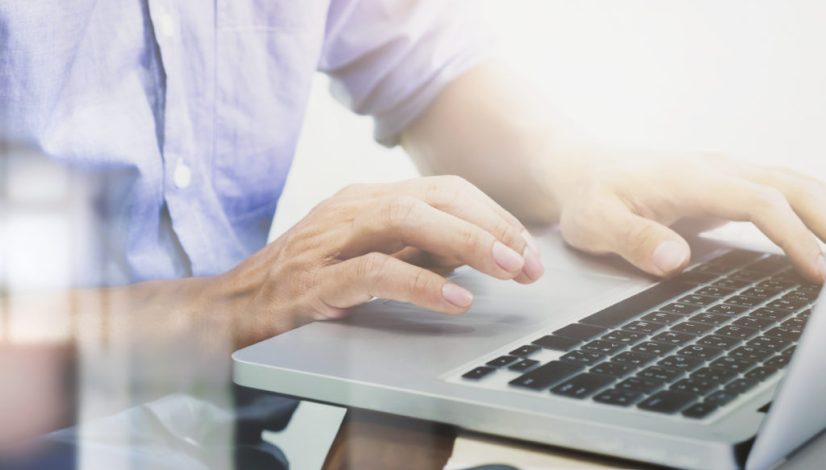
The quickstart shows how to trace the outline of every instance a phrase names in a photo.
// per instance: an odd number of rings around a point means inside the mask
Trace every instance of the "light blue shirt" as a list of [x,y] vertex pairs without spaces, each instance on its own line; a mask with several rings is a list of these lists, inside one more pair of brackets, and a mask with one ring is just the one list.
[[0,1],[0,139],[34,146],[58,163],[99,176],[93,204],[107,247],[99,282],[109,284],[222,273],[263,247],[292,160],[314,72],[320,70],[333,77],[333,93],[354,112],[375,116],[375,138],[391,146],[397,134],[421,112],[445,84],[488,55],[489,42],[476,21],[472,5],[458,0],[121,0],[113,1],[77,0]]

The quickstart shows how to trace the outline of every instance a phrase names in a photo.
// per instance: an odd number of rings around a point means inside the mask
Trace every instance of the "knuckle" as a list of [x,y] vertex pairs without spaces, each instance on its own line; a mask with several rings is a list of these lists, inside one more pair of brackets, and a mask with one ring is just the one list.
[[757,190],[756,198],[760,207],[772,211],[778,211],[787,209],[789,205],[787,198],[781,191],[775,188],[767,187]]
[[416,274],[411,278],[409,286],[409,291],[413,294],[417,296],[421,296],[428,293],[430,289],[430,284],[429,277],[426,272],[422,268],[416,272]]
[[439,177],[442,183],[447,186],[462,189],[472,186],[466,179],[460,176],[456,175],[444,175]]
[[631,224],[626,231],[626,236],[625,245],[642,257],[647,254],[659,240],[660,230],[654,224],[646,223],[641,223],[637,224]]
[[381,278],[387,262],[387,257],[381,253],[373,252],[362,256],[357,266],[356,273],[359,278],[367,281],[368,285],[373,285],[377,280]]
[[526,242],[521,234],[522,229],[504,220],[501,220],[496,222],[494,229],[495,237],[500,240],[505,244],[515,249],[520,252],[524,249]]
[[480,251],[482,248],[482,241],[478,231],[471,228],[467,228],[462,230],[460,235],[461,239],[461,243],[463,247],[465,247],[468,252],[473,253]]
[[384,207],[384,220],[387,225],[392,227],[401,226],[405,226],[411,224],[414,213],[419,202],[414,198],[408,197],[400,197],[392,200]]
[[345,186],[338,191],[337,191],[336,195],[341,196],[351,196],[358,193],[363,192],[366,188],[366,184],[357,183],[353,183]]

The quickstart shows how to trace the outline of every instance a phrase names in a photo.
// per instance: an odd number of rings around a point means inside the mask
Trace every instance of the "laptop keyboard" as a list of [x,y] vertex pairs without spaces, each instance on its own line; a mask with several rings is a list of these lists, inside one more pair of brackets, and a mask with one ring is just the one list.
[[[742,250],[733,250],[574,323],[466,372],[461,378],[470,381],[482,380],[504,369],[520,374],[508,383],[515,388],[621,407],[632,407],[655,413],[676,414],[695,419],[705,418],[781,371],[789,362],[821,287],[806,282],[796,274],[785,257]],[[558,359],[545,363],[529,358],[544,349],[565,353]]]

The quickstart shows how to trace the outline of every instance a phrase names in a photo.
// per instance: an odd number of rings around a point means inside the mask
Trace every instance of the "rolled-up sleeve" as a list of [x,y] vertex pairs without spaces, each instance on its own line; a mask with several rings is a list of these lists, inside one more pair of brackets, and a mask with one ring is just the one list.
[[486,28],[480,12],[481,2],[457,0],[333,0],[329,10],[324,47],[318,69],[331,76],[333,95],[355,112],[373,116],[375,120],[374,136],[378,142],[391,147],[397,143],[399,133],[419,115],[448,83],[468,69],[490,57],[495,41],[493,34]]

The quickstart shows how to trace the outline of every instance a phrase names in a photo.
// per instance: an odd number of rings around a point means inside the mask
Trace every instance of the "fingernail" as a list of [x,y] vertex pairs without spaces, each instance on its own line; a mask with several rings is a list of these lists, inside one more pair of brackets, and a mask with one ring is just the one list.
[[685,263],[689,256],[688,251],[684,245],[675,241],[664,241],[655,250],[653,254],[653,261],[656,267],[664,274],[669,273],[677,269]]
[[526,243],[528,248],[530,248],[533,252],[538,254],[539,250],[538,246],[535,241],[531,235],[527,230],[523,230],[522,232],[522,236],[524,239]]
[[826,259],[823,254],[819,254],[816,260],[816,264],[820,274],[823,281],[826,282]]
[[544,273],[544,267],[537,253],[535,252],[531,252],[531,247],[526,247],[525,252],[525,263],[522,269],[523,271],[530,279],[535,280],[539,279]]
[[492,253],[497,264],[503,269],[509,272],[515,272],[521,269],[525,262],[524,258],[515,251],[498,241],[496,241],[493,246]]
[[471,292],[453,283],[446,283],[442,288],[442,294],[444,299],[450,303],[458,307],[463,308],[469,307],[473,301],[473,296]]

